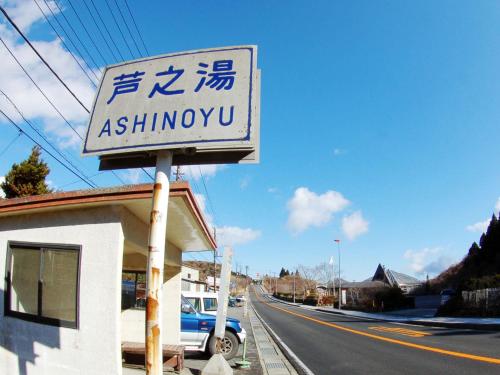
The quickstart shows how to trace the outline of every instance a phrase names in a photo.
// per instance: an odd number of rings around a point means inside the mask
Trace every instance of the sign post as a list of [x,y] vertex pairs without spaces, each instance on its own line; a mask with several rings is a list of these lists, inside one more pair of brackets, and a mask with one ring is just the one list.
[[[257,46],[248,45],[181,52],[124,62],[106,67],[96,94],[82,150],[82,156],[100,156],[100,170],[156,167],[150,220],[147,273],[146,342],[146,371],[148,375],[162,375],[162,292],[164,267],[170,172],[172,165],[244,163],[258,163],[260,146],[260,71],[257,67]],[[225,278],[225,293],[219,299],[219,307],[224,306],[223,319],[217,318],[217,323],[222,332],[218,337],[224,337],[227,308],[227,289],[229,284],[231,264],[225,265],[233,252],[229,247],[224,254],[225,263],[222,272]],[[178,300],[172,304],[178,306]]]
[[155,179],[153,190],[152,207],[150,218],[150,224],[148,254],[146,282],[147,288],[146,321],[146,373],[152,375],[163,374],[163,351],[161,338],[162,332],[162,303],[162,292],[166,234],[168,205],[170,185],[169,180],[171,170],[172,158],[172,153],[169,151],[160,151],[157,156]]

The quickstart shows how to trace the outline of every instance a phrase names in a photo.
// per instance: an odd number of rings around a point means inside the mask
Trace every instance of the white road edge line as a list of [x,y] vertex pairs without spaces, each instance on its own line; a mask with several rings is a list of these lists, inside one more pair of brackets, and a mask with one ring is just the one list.
[[256,315],[261,322],[272,335],[274,339],[278,341],[281,347],[287,351],[287,353],[295,362],[301,369],[305,374],[310,375],[315,375],[298,357],[281,339],[270,327],[263,319],[258,313],[252,303],[252,308],[254,311]]

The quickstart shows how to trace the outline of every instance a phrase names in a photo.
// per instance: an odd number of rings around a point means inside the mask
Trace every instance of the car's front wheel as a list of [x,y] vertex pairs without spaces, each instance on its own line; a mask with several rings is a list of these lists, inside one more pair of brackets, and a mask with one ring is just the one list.
[[[226,330],[224,338],[222,339],[221,352],[226,360],[232,359],[237,355],[239,344],[237,337],[230,331]],[[212,335],[210,338],[208,345],[208,350],[210,355],[216,354],[216,337]]]

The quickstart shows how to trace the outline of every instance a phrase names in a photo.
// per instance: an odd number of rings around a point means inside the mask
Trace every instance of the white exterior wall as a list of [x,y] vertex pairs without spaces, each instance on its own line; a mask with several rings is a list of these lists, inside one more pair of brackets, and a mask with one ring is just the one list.
[[45,243],[74,244],[81,245],[80,262],[79,306],[79,327],[75,329],[45,325],[4,316],[3,296],[5,284],[1,282],[0,315],[0,374],[19,375],[68,375],[79,374],[83,375],[122,374],[120,339],[121,281],[122,261],[124,238],[120,221],[122,209],[108,206],[101,208],[89,208],[74,210],[63,210],[51,212],[0,218],[0,277],[5,278],[7,240]]
[[184,279],[181,283],[181,287],[182,291],[188,291],[193,292],[200,291],[200,285],[196,283],[187,281],[185,280],[195,281],[200,281],[199,278],[199,270],[184,266],[182,266],[181,271],[181,278]]

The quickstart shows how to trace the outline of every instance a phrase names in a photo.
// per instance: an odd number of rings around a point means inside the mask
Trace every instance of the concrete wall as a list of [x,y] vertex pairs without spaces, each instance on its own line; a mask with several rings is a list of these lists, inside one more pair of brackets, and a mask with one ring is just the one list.
[[121,275],[124,238],[121,223],[122,209],[110,207],[69,210],[0,218],[0,277],[5,278],[7,240],[81,245],[79,299],[79,327],[75,329],[50,326],[4,316],[3,296],[5,285],[1,283],[0,314],[0,374],[68,375],[77,374],[95,375],[108,374],[121,374],[120,329],[121,292]]

